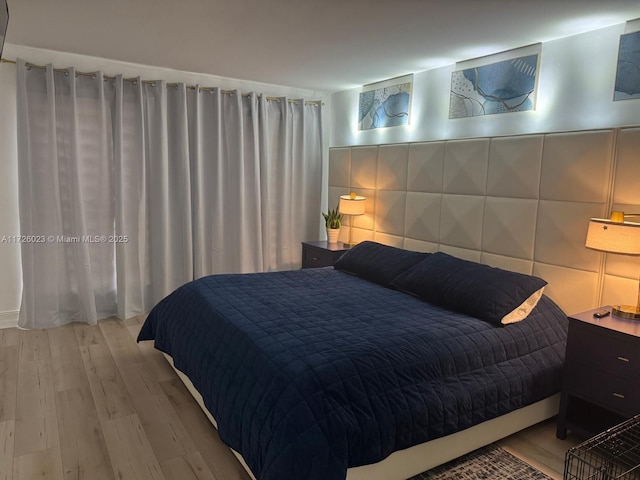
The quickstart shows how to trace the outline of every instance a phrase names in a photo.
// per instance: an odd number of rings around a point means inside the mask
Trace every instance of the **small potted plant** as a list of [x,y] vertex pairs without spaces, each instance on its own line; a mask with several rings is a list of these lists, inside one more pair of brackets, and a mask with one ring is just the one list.
[[326,224],[328,243],[337,243],[340,231],[341,223],[343,216],[336,207],[334,210],[329,209],[327,213],[322,213],[325,220],[325,226]]

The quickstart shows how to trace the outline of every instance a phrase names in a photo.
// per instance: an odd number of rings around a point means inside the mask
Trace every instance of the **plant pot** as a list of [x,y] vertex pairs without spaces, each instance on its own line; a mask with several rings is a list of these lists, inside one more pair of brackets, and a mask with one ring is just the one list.
[[340,228],[336,229],[327,228],[327,234],[328,242],[331,243],[337,243],[340,231]]

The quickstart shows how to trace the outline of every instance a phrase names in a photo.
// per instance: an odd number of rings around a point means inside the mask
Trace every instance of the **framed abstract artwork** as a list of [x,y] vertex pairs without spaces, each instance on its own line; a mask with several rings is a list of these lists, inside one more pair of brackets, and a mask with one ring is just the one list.
[[411,74],[380,82],[373,83],[364,86],[359,98],[359,107],[358,124],[359,130],[364,130],[405,125],[409,124],[413,79],[413,75]]
[[640,98],[640,31],[624,34],[620,38],[616,77],[614,93],[614,101]]
[[535,110],[537,84],[540,56],[540,44],[530,46],[456,64],[456,71],[452,72],[451,82],[449,119],[505,113]]

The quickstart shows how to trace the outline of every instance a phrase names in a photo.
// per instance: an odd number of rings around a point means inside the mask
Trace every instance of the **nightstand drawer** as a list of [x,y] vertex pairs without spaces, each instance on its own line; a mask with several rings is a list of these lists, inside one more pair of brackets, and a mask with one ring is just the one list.
[[637,380],[618,377],[599,370],[584,368],[573,370],[565,379],[567,389],[575,394],[592,401],[604,407],[627,416],[631,416],[640,413],[640,391]]
[[640,353],[637,342],[632,337],[582,322],[572,321],[570,325],[570,333],[567,345],[566,360],[568,364],[578,363],[593,367],[613,375],[629,378],[640,378]]
[[325,241],[313,241],[311,242],[302,242],[302,268],[312,268],[333,266],[336,260],[346,252],[349,248],[349,247],[340,242],[333,244],[331,244]]
[[324,250],[313,248],[304,248],[303,251],[303,257],[302,259],[303,267],[311,268],[316,267],[331,266],[334,262],[334,252],[328,250]]

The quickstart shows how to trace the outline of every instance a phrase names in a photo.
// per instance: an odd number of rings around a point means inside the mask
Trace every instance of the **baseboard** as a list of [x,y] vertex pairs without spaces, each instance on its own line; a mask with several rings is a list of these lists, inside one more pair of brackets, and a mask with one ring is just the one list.
[[0,329],[17,327],[19,315],[19,311],[8,311],[4,312],[0,312]]

